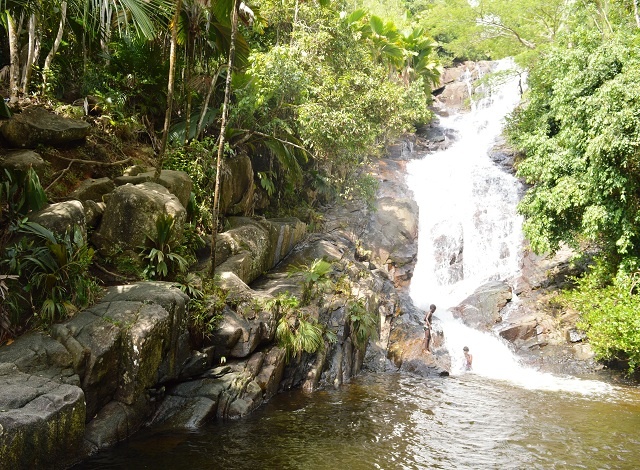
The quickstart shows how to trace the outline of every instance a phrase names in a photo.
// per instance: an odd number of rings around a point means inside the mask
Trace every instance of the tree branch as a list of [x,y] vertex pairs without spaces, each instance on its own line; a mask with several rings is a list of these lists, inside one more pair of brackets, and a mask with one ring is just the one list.
[[482,25],[496,28],[505,32],[509,33],[509,35],[513,36],[524,46],[529,49],[535,49],[536,45],[530,41],[527,40],[521,37],[518,32],[511,28],[501,23],[494,20],[488,20],[480,17],[479,22]]

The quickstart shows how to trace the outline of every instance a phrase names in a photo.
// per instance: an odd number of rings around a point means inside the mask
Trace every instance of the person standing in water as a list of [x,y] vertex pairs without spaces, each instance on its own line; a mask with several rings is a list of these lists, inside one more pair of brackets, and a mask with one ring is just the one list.
[[464,369],[468,371],[472,370],[472,365],[473,357],[469,352],[469,348],[466,346],[464,346],[463,349],[465,360]]
[[430,346],[432,334],[431,327],[433,314],[435,312],[436,308],[435,304],[431,304],[428,312],[426,312],[424,319],[424,335],[425,333],[424,342],[424,351],[431,352]]

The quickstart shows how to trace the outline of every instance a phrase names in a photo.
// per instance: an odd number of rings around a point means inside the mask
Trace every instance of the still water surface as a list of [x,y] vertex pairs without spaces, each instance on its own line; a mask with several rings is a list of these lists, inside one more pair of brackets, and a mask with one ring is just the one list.
[[239,421],[211,424],[193,433],[170,431],[143,432],[125,444],[94,457],[78,469],[172,469],[189,468],[212,469],[500,469],[632,469],[640,466],[640,392],[637,388],[613,387],[600,394],[530,390],[513,386],[507,382],[490,380],[472,373],[457,376],[429,379],[397,374],[362,375],[346,387],[310,393],[295,391],[278,395],[250,416]]

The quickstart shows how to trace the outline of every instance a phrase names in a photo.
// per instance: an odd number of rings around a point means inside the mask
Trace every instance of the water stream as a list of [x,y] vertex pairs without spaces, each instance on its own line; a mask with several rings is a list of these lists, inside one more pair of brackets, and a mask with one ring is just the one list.
[[[491,95],[491,100],[477,103],[472,113],[442,119],[441,124],[457,133],[460,139],[446,151],[424,156],[409,164],[409,180],[420,208],[419,257],[410,293],[418,306],[438,305],[436,316],[443,329],[454,363],[451,377],[425,378],[399,374],[363,374],[344,387],[307,393],[300,390],[280,394],[251,415],[239,421],[210,424],[194,432],[156,429],[142,431],[129,441],[80,465],[84,469],[297,469],[575,469],[634,469],[640,462],[640,389],[633,387],[541,373],[521,366],[506,344],[493,335],[469,329],[446,312],[486,279],[512,279],[518,272],[522,235],[515,207],[521,191],[518,181],[492,163],[486,154],[500,132],[503,117],[519,100],[519,87],[515,80]],[[461,372],[462,346],[467,344],[474,355],[474,370],[470,373]]]
[[[529,389],[564,390],[585,394],[605,392],[609,387],[604,383],[546,374],[521,366],[504,341],[494,335],[472,329],[455,319],[447,309],[455,306],[484,282],[491,280],[513,281],[520,273],[521,257],[523,245],[522,221],[515,209],[524,189],[519,181],[491,160],[490,152],[500,138],[506,115],[513,110],[520,100],[520,75],[513,74],[497,86],[486,90],[472,105],[472,111],[440,119],[440,126],[459,137],[445,150],[424,156],[408,163],[408,184],[413,191],[420,210],[419,243],[418,260],[411,286],[411,295],[416,305],[425,309],[433,302],[440,308],[436,315],[444,330],[445,344],[452,357],[452,374],[461,373],[463,368],[463,347],[468,346],[474,357],[473,372],[488,378],[506,380]],[[500,62],[499,69],[508,70],[513,65],[507,60]]]

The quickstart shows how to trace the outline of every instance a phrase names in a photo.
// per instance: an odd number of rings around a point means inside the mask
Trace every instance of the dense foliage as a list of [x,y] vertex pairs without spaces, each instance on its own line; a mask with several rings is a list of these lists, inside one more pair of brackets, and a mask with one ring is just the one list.
[[508,130],[511,140],[524,154],[517,173],[531,186],[518,208],[525,218],[524,230],[537,253],[553,252],[565,243],[581,252],[587,249],[596,255],[588,276],[577,281],[576,288],[565,296],[566,303],[582,312],[582,323],[598,358],[627,360],[631,371],[638,366],[638,346],[640,339],[637,291],[635,287],[640,255],[640,55],[638,47],[640,39],[640,19],[631,11],[635,4],[593,3],[578,3],[553,43],[539,51],[529,72],[529,90],[522,106],[513,114]]
[[[514,55],[529,72],[529,90],[507,126],[511,141],[522,153],[517,174],[531,186],[520,205],[531,246],[538,252],[555,251],[562,243],[596,252],[594,268],[565,299],[583,314],[583,326],[600,358],[627,359],[632,370],[639,364],[635,278],[640,265],[640,22],[636,0],[477,0],[311,0],[259,0],[245,4],[228,0],[144,0],[78,2],[74,0],[0,0],[0,69],[0,93],[10,98],[11,107],[24,98],[51,105],[57,101],[81,103],[104,131],[121,137],[141,139],[155,148],[155,166],[188,171],[195,183],[189,210],[191,238],[216,229],[219,222],[215,206],[216,154],[222,159],[245,153],[251,159],[265,214],[295,213],[316,226],[318,206],[340,197],[374,197],[376,184],[362,169],[397,134],[430,120],[429,106],[432,87],[436,87],[441,64]],[[75,278],[75,264],[66,266],[62,257],[40,274],[31,275],[31,251],[51,257],[64,246],[68,260],[79,252],[83,263],[90,263],[92,254],[73,233],[55,239],[42,231],[39,242],[16,244],[12,237],[25,227],[22,218],[53,195],[44,193],[32,174],[0,174],[1,259],[0,294],[4,299],[15,294],[31,302],[30,292],[20,292],[18,279],[43,280],[58,291],[45,310],[58,318],[70,304],[60,295],[73,292],[57,278]],[[177,277],[184,268],[178,240],[170,240],[170,221],[164,221],[166,237],[153,240],[142,250],[146,277]],[[349,305],[353,328],[367,338],[374,325],[358,299]],[[283,315],[282,336],[292,339],[305,318]],[[310,328],[313,345],[298,344],[290,351],[293,355],[317,347],[321,333]],[[0,325],[7,331],[12,326],[6,306],[0,309]],[[32,314],[44,315],[41,305],[31,303]],[[307,288],[302,304],[312,297]],[[234,21],[234,4],[241,20]]]
[[[194,255],[180,247],[196,245],[202,235],[223,225],[215,209],[216,154],[228,158],[242,153],[251,159],[258,187],[263,191],[260,211],[266,214],[295,213],[314,225],[318,223],[317,206],[341,198],[374,198],[376,182],[362,171],[370,157],[375,157],[393,137],[429,120],[430,92],[440,73],[433,39],[404,13],[402,3],[375,9],[375,14],[340,1],[259,0],[250,4],[225,0],[202,2],[195,0],[60,1],[0,0],[0,65],[0,91],[15,112],[32,103],[68,110],[73,102],[76,116],[82,112],[103,133],[98,140],[137,140],[152,146],[156,155],[140,163],[187,171],[195,183],[189,208],[188,240],[173,240],[171,220],[158,220],[157,234],[135,253],[115,253],[97,260],[116,273],[99,266],[99,270],[129,280],[144,278],[177,280],[186,289],[198,289],[184,274]],[[24,230],[37,230],[23,221],[24,217],[50,200],[67,194],[55,184],[44,191],[33,172],[27,175],[9,173],[0,175],[0,253],[2,306],[0,315],[3,331],[15,334],[37,317],[47,318],[42,325],[64,318],[74,308],[86,305],[93,297],[93,284],[80,285],[77,270],[87,272],[95,254],[75,232],[59,236],[43,230],[24,239]],[[55,168],[51,179],[69,178],[69,189],[75,187],[71,170]],[[33,297],[36,290],[42,290],[43,299]],[[35,255],[47,259],[38,264]]]
[[597,270],[577,280],[577,288],[564,293],[563,300],[566,304],[576,309],[583,314],[578,325],[588,332],[589,340],[596,354],[597,358],[614,363],[619,361],[627,364],[627,368],[631,373],[640,366],[640,336],[638,332],[640,328],[640,296],[637,289],[639,280],[637,272],[632,275],[622,272],[615,277],[612,282],[603,284]]

